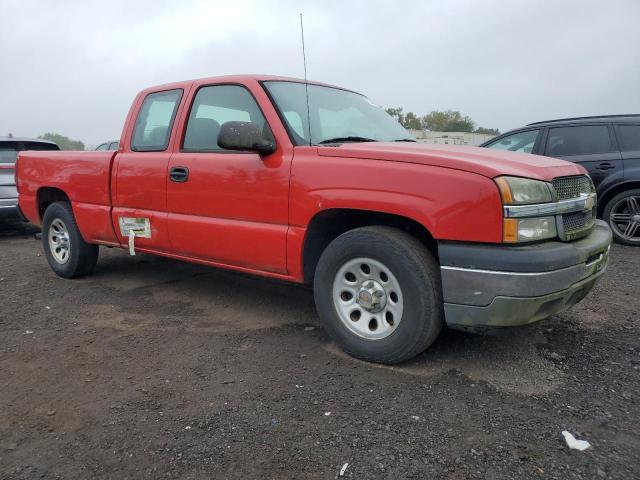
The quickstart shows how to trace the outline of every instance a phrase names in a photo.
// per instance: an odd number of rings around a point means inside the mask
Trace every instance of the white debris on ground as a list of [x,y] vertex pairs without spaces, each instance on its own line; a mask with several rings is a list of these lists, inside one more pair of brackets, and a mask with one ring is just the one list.
[[26,331],[22,334],[25,335],[29,335],[35,333],[31,330],[24,330]]
[[565,430],[561,432],[564,437],[566,442],[570,449],[573,449],[581,451],[585,450],[591,446],[589,442],[585,440],[577,440],[572,434]]
[[349,465],[349,463],[345,463],[342,467],[339,473],[339,476],[344,476],[345,473]]
[[330,416],[331,414],[331,412],[325,412],[324,415],[326,416]]

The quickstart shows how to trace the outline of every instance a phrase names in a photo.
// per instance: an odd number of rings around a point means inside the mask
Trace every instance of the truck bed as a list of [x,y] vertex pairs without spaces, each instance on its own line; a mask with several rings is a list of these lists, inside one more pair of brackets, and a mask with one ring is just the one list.
[[18,191],[21,197],[20,206],[22,212],[32,223],[40,224],[42,220],[39,202],[43,192],[55,190],[64,193],[71,203],[79,226],[88,241],[117,242],[111,226],[110,214],[111,206],[111,168],[116,151],[24,151],[19,154],[16,163],[16,178]]

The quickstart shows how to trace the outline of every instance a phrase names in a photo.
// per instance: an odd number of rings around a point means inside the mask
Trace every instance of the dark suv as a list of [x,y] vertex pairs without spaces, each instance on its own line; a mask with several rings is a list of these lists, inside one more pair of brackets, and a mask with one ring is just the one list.
[[614,115],[608,116],[569,118],[532,123],[525,127],[507,132],[484,143],[482,147],[492,148],[536,154],[559,158],[580,164],[588,171],[596,187],[598,195],[598,216],[608,222],[617,241],[624,244],[640,246],[640,115]]

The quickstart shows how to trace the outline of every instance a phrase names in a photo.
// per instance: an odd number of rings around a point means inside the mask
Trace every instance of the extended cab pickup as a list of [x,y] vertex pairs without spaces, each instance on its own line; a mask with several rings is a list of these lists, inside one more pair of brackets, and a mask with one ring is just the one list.
[[90,273],[96,265],[99,245],[117,247],[313,285],[318,314],[328,333],[350,354],[371,361],[396,364],[421,352],[433,342],[444,325],[473,331],[526,324],[546,317],[580,301],[605,271],[612,234],[606,224],[596,219],[596,195],[591,180],[581,166],[548,157],[476,148],[418,144],[390,117],[361,94],[332,86],[286,78],[259,76],[230,76],[175,83],[141,91],[130,109],[117,152],[21,152],[16,165],[20,211],[33,223],[42,224],[45,255],[56,274],[68,278]]

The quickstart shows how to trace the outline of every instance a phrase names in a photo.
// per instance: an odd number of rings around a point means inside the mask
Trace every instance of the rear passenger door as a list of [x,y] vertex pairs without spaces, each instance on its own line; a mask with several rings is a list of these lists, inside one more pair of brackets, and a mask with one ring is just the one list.
[[113,171],[113,205],[112,218],[118,240],[125,245],[127,241],[119,222],[128,222],[137,219],[149,225],[150,233],[147,238],[142,237],[134,239],[136,248],[157,251],[168,251],[170,247],[168,235],[166,195],[167,191],[167,169],[171,153],[170,148],[174,121],[178,113],[183,93],[181,88],[146,94],[138,110],[132,134],[126,133],[123,150],[115,156]]
[[622,174],[622,161],[620,153],[617,149],[612,127],[607,124],[581,124],[577,125],[554,127],[549,127],[547,137],[545,151],[546,156],[559,158],[582,165],[589,173],[596,187],[609,176]]
[[624,162],[624,180],[631,179],[636,180],[640,179],[640,123],[638,124],[621,124],[615,126],[617,139],[620,147],[622,158]]

